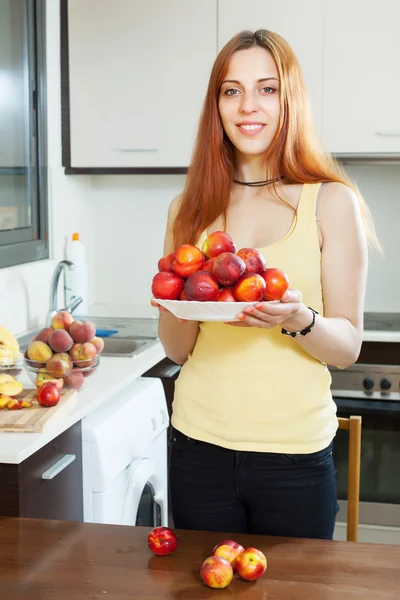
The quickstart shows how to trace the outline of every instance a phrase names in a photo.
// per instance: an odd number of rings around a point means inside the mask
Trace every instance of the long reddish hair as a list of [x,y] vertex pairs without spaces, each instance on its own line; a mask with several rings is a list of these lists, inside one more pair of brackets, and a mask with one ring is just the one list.
[[280,103],[281,107],[280,122],[275,136],[265,153],[267,178],[283,177],[291,183],[340,182],[353,189],[357,194],[368,239],[379,246],[368,207],[354,184],[350,181],[337,161],[331,156],[323,152],[310,117],[308,98],[299,63],[289,44],[276,33],[261,29],[255,32],[242,31],[231,39],[219,53],[213,66],[199,124],[197,137],[185,187],[173,227],[174,247],[184,243],[195,244],[203,231],[222,214],[225,223],[235,169],[234,147],[224,132],[218,109],[220,87],[226,74],[231,57],[237,51],[259,46],[270,52],[277,66],[280,82]]

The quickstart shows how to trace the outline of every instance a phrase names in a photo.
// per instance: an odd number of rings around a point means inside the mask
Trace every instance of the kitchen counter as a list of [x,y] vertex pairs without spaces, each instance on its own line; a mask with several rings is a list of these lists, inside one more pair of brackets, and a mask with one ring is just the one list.
[[[6,463],[19,464],[66,430],[100,406],[138,377],[165,358],[165,354],[161,343],[155,339],[153,344],[140,354],[131,358],[110,358],[102,356],[96,373],[86,380],[83,387],[78,393],[78,401],[64,419],[52,425],[51,421],[43,433],[14,433],[0,432],[0,463]],[[32,383],[24,372],[18,378],[31,388]]]
[[[0,518],[0,585],[2,597],[8,600],[42,600],[50,598],[57,600],[80,600],[106,598],[114,600],[148,599],[203,600],[213,597],[246,600],[397,600],[399,596],[400,546],[279,538],[249,535],[238,535],[178,530],[179,546],[174,554],[163,557],[153,556],[147,546],[148,528],[103,525],[57,521]],[[223,539],[232,537],[247,547],[255,546],[264,552],[268,561],[268,569],[261,579],[251,583],[235,578],[225,590],[212,590],[203,584],[199,575],[199,569],[204,559],[211,554],[215,544]]]

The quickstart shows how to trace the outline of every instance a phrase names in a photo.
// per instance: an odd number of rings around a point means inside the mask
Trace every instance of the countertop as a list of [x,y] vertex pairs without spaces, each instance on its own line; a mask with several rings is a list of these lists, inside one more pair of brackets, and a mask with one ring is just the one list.
[[[111,398],[135,379],[165,358],[165,353],[160,342],[155,340],[153,344],[140,354],[131,358],[118,358],[101,357],[99,366],[95,374],[86,380],[83,387],[78,393],[78,401],[64,419],[52,425],[51,421],[43,433],[14,433],[0,432],[0,463],[9,463],[18,464],[30,456],[60,434]],[[32,388],[32,383],[24,372],[18,378]]]
[[[154,556],[147,547],[148,528],[40,520],[0,518],[0,587],[2,597],[8,600],[87,600],[91,599],[128,600],[136,599],[205,600],[212,598],[250,600],[398,600],[400,585],[400,546],[242,535],[177,530],[180,545],[174,554],[162,557]],[[226,538],[235,539],[246,547],[255,546],[265,553],[268,563],[267,572],[256,582],[246,582],[236,577],[226,589],[212,590],[202,583],[199,572],[202,561],[210,555],[215,544]]]

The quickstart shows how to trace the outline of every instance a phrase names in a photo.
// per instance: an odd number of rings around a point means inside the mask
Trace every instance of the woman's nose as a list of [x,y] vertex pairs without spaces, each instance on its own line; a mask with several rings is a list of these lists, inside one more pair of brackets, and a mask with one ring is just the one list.
[[240,111],[244,113],[250,113],[254,112],[258,110],[258,106],[256,97],[255,96],[252,92],[246,92],[242,94],[240,106]]

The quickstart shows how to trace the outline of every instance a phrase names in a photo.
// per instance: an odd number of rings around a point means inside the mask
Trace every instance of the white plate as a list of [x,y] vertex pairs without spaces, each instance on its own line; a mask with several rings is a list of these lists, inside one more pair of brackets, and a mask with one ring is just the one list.
[[178,318],[187,320],[220,322],[237,321],[236,316],[247,307],[259,303],[257,302],[207,302],[185,301],[179,301],[155,299],[155,302],[167,309]]

